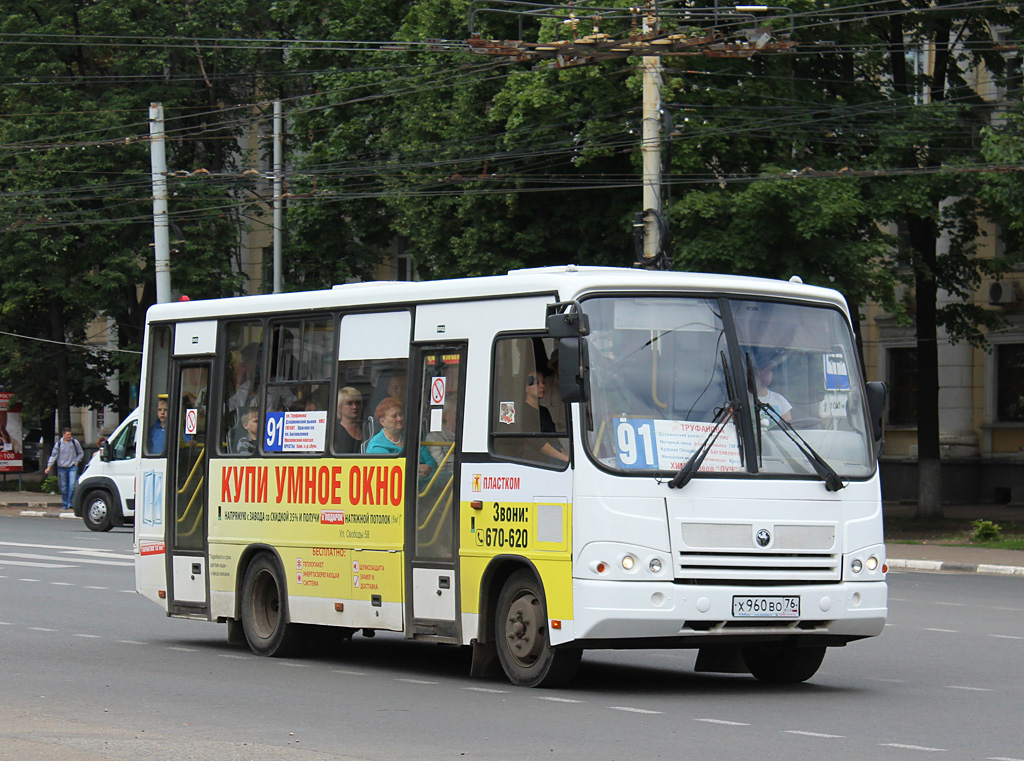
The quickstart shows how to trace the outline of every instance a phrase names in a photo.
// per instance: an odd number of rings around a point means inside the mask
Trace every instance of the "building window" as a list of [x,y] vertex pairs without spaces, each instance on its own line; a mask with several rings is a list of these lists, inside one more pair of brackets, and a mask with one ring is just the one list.
[[996,417],[998,422],[1024,422],[1024,344],[1003,344],[996,347],[997,376],[996,381]]
[[918,364],[916,347],[890,348],[887,353],[888,361],[888,379],[890,394],[888,423],[894,425],[912,425],[917,423],[918,382]]

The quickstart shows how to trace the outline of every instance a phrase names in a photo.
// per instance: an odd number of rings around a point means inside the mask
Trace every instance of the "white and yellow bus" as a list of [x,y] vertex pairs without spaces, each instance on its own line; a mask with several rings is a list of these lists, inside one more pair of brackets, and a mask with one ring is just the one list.
[[135,548],[137,590],[173,616],[227,623],[229,639],[264,655],[283,656],[331,626],[339,638],[386,629],[410,638],[472,646],[472,674],[504,673],[518,686],[554,685],[570,680],[587,648],[698,648],[697,670],[749,672],[761,680],[796,683],[815,674],[827,648],[881,633],[888,605],[878,465],[884,385],[864,383],[845,302],[837,292],[796,282],[569,265],[463,280],[350,284],[322,291],[164,304],[149,309],[144,352]]

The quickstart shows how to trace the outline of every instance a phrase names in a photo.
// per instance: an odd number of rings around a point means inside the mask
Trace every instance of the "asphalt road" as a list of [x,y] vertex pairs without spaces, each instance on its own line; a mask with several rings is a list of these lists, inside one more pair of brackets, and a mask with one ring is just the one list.
[[130,530],[89,533],[80,522],[0,517],[0,759],[312,759],[629,759],[902,759],[923,757],[1024,761],[1020,722],[1024,695],[1024,579],[972,574],[890,573],[890,623],[882,637],[830,651],[817,675],[806,685],[773,688],[741,675],[695,675],[693,651],[587,652],[577,682],[563,690],[520,690],[501,680],[470,680],[468,655],[461,649],[406,641],[391,635],[325,644],[310,656],[296,660],[264,659],[228,645],[224,625],[172,619],[134,593]]

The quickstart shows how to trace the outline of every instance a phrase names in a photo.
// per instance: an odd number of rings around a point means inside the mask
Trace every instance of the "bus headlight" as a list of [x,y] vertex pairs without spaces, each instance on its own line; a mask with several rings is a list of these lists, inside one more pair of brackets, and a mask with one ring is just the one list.
[[863,566],[862,561],[858,558],[854,558],[851,563],[851,570],[858,575],[861,571]]
[[662,568],[662,562],[659,558],[655,557],[649,561],[649,569],[651,573],[657,574],[661,572]]
[[629,554],[625,554],[621,560],[621,564],[623,569],[629,571],[633,569],[636,560],[634,556]]
[[868,558],[866,562],[866,566],[869,571],[875,571],[879,564],[879,559],[873,555]]

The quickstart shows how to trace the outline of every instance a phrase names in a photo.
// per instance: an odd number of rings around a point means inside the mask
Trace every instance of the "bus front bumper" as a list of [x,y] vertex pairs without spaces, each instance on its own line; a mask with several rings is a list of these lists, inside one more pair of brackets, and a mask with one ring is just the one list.
[[[817,585],[765,586],[740,586],[684,585],[667,582],[613,581],[574,579],[574,640],[665,639],[667,648],[673,646],[667,640],[694,639],[694,647],[710,639],[747,640],[766,636],[816,636],[837,642],[879,635],[884,628],[887,611],[887,585],[885,581],[851,582]],[[734,598],[748,598],[745,601],[786,598],[790,604],[794,597],[799,599],[799,616],[734,615]]]

